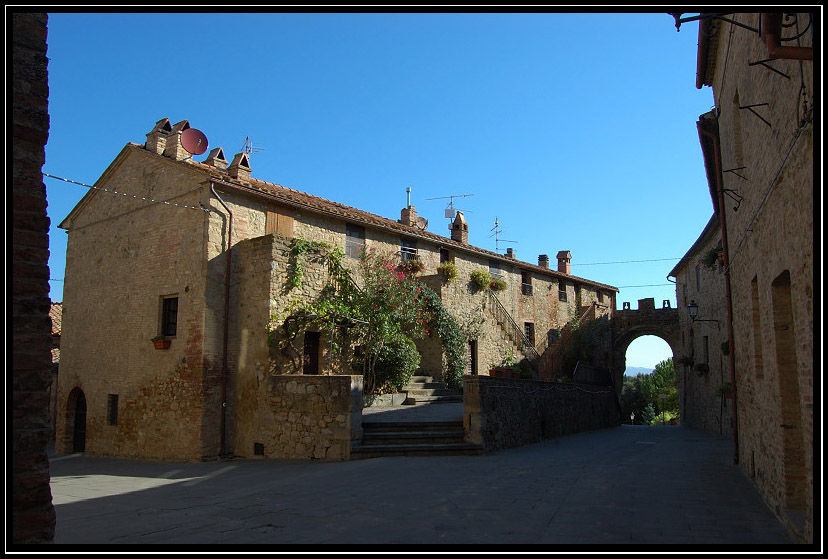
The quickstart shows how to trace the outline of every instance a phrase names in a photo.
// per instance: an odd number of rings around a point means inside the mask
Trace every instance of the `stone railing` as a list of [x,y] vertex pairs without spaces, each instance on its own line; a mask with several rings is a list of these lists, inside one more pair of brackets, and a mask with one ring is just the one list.
[[466,441],[483,445],[486,453],[537,442],[547,439],[592,430],[620,426],[619,410],[612,387],[551,382],[523,379],[494,378],[485,376],[465,376],[463,393],[464,413],[463,419]]

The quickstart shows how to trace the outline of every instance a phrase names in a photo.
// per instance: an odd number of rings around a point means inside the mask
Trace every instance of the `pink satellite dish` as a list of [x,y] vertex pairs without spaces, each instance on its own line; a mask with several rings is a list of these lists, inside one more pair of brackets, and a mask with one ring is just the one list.
[[182,132],[180,139],[182,147],[188,152],[194,155],[199,155],[204,153],[207,149],[208,145],[208,141],[205,135],[200,131],[194,128],[188,128]]

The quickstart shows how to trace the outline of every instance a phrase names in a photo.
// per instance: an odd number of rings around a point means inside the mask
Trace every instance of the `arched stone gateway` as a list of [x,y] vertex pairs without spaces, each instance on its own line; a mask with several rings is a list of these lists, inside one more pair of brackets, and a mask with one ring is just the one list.
[[619,397],[623,384],[623,377],[626,367],[626,353],[629,346],[633,341],[642,336],[652,335],[663,339],[670,347],[675,357],[680,347],[680,336],[679,313],[678,309],[670,307],[670,303],[667,299],[662,303],[662,308],[656,309],[653,298],[638,300],[638,310],[631,310],[626,302],[622,310],[616,310],[611,321],[612,349],[612,374]]

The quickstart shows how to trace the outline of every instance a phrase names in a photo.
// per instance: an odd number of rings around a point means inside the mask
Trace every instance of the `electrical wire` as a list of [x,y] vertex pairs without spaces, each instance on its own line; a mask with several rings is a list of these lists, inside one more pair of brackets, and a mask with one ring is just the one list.
[[621,261],[609,262],[585,263],[574,264],[573,262],[571,265],[573,267],[579,266],[598,265],[617,264],[636,263],[646,262],[669,261],[673,261],[678,260],[682,257],[673,257],[669,258],[661,258],[657,259],[637,260]]
[[210,210],[204,207],[198,207],[179,204],[167,201],[151,199],[131,194],[124,193],[109,189],[86,184],[68,179],[52,175],[45,172],[41,174],[46,177],[82,186],[96,190],[120,195],[151,203],[159,204],[183,208],[197,210],[205,212],[209,212]]

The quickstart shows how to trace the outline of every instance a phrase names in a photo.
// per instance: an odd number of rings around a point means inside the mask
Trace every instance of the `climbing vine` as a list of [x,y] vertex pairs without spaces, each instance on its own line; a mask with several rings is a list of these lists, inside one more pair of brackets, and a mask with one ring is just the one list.
[[291,249],[292,261],[288,269],[288,273],[287,282],[290,289],[301,287],[303,278],[305,254],[311,249],[330,248],[330,245],[321,241],[309,241],[301,237],[295,239]]
[[[301,357],[292,342],[301,330],[312,324],[331,332],[331,345],[335,352],[345,345],[360,348],[359,356],[354,358],[353,365],[363,372],[364,392],[371,393],[399,389],[408,380],[419,365],[419,354],[412,353],[413,339],[436,334],[442,342],[445,358],[444,382],[453,387],[460,386],[466,365],[466,338],[457,322],[442,305],[439,295],[422,283],[416,276],[421,266],[401,266],[394,252],[383,253],[373,249],[363,252],[360,262],[361,288],[357,287],[341,260],[344,255],[340,248],[329,249],[325,257],[328,264],[328,282],[315,299],[308,302],[292,301],[281,315],[274,315],[268,325],[269,346],[291,360],[295,371]],[[325,246],[298,239],[291,252],[297,257],[290,277],[292,286],[301,285],[301,258],[309,248]]]

